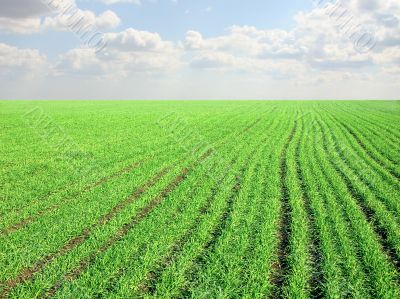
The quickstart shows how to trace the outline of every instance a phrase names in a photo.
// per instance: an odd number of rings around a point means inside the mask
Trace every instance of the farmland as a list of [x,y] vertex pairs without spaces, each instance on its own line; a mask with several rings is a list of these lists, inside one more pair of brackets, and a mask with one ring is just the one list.
[[116,102],[38,102],[32,101],[10,102],[2,101],[0,107],[0,298],[136,298],[149,297],[172,298],[322,298],[400,298],[400,102],[270,101]]

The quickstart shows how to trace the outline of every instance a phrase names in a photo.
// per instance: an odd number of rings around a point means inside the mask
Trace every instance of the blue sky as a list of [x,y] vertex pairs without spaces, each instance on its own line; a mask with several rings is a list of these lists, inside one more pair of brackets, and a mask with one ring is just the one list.
[[[215,1],[151,0],[57,0],[59,6],[71,4],[73,9],[62,12],[50,9],[43,4],[51,0],[1,0],[0,5],[0,98],[127,98],[131,99],[154,98],[231,98],[290,99],[337,98],[374,99],[399,97],[400,75],[400,3],[396,0],[309,1],[305,0],[258,1],[219,0]],[[100,51],[75,32],[77,27],[72,20],[80,18],[94,30],[87,31],[86,38],[95,32],[105,45]]]
[[[111,8],[122,20],[119,29],[134,28],[159,33],[163,38],[176,41],[182,40],[188,30],[197,30],[210,37],[223,34],[227,28],[233,25],[248,25],[268,29],[278,28],[289,29],[296,25],[292,17],[300,10],[310,9],[313,3],[308,0],[252,1],[251,5],[243,5],[244,1],[235,0],[201,1],[181,1],[175,2],[170,0],[150,1],[143,1],[139,6],[132,3],[117,3],[111,6],[98,1],[78,0],[79,8],[90,10],[98,14]],[[53,57],[69,49],[79,46],[80,41],[68,32],[64,34],[49,32],[25,36],[4,34],[0,35],[1,41],[10,43],[22,47],[34,47],[46,52],[48,56]],[[54,44],[54,40],[59,41]]]
[[[165,38],[175,40],[182,39],[187,30],[197,30],[202,32],[207,36],[215,36],[223,33],[225,28],[235,25],[250,25],[262,28],[290,28],[294,26],[293,15],[300,10],[311,7],[311,2],[306,0],[287,0],[279,1],[263,0],[252,1],[249,6],[244,0],[192,1],[180,1],[176,3],[167,0],[156,2],[158,3],[148,1],[143,3],[139,6],[133,6],[130,4],[122,4],[114,5],[113,9],[123,20],[122,27],[132,27],[140,29],[158,32]],[[107,8],[103,5],[92,3],[82,2],[82,6],[99,12]]]

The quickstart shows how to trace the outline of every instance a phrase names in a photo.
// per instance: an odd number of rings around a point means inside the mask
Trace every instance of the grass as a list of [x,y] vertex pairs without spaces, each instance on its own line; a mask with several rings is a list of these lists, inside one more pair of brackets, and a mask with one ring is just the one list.
[[400,292],[400,102],[348,102],[322,101],[300,102],[255,101],[131,102],[110,101],[96,102],[2,102],[0,106],[0,298],[126,298],[130,297],[193,298],[344,298],[399,298]]

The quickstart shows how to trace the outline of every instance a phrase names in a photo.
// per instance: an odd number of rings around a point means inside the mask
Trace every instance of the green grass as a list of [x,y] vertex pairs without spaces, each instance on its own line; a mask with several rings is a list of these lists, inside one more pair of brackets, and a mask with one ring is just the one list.
[[357,102],[313,101],[309,102],[213,101],[169,101],[38,102],[32,101],[11,102],[1,101],[0,110],[0,298],[189,298],[400,298],[400,102]]

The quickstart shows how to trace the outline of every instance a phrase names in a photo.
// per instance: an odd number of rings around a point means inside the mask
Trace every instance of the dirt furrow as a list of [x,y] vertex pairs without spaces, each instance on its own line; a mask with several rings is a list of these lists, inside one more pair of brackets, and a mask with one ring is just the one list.
[[0,296],[7,293],[17,286],[33,278],[34,275],[42,270],[55,259],[66,254],[81,244],[90,237],[94,229],[106,224],[112,219],[124,208],[129,204],[140,197],[145,192],[154,185],[173,168],[171,166],[163,169],[152,178],[136,189],[134,193],[113,207],[108,213],[104,215],[96,222],[83,230],[81,234],[69,240],[60,248],[55,252],[44,257],[34,264],[34,266],[22,269],[18,275],[15,278],[7,280],[4,284],[5,286],[4,290],[0,292]]
[[[190,290],[193,284],[196,280],[198,274],[200,270],[207,263],[206,257],[208,257],[211,252],[214,252],[218,242],[223,233],[227,228],[231,218],[233,210],[234,204],[240,191],[242,187],[242,180],[247,168],[257,149],[254,149],[246,158],[242,166],[236,175],[233,181],[234,185],[231,190],[231,194],[227,200],[223,211],[220,216],[217,222],[210,233],[210,238],[206,243],[202,245],[201,253],[196,256],[193,261],[194,267],[188,271],[185,275],[187,277],[187,281],[186,286],[182,290],[182,297],[191,297]],[[265,138],[261,143],[265,142]]]
[[[186,228],[182,235],[172,244],[165,255],[161,257],[157,264],[153,269],[149,271],[143,280],[139,285],[139,293],[142,295],[154,295],[157,285],[160,280],[165,269],[171,264],[178,259],[182,251],[184,244],[186,244],[206,214],[209,213],[211,206],[218,192],[219,187],[236,161],[236,159],[232,159],[225,168],[221,177],[212,189],[210,195],[204,203],[199,209],[197,215],[190,226]],[[119,268],[113,277],[114,278],[107,283],[107,292],[112,292],[114,281],[123,274],[125,270],[124,268]],[[261,117],[240,132],[238,136],[249,130],[262,120]]]
[[[379,226],[377,222],[374,210],[367,206],[365,202],[365,198],[358,191],[354,186],[351,180],[335,162],[329,159],[330,163],[335,170],[341,177],[347,189],[355,200],[360,210],[364,215],[368,222],[370,223],[371,227],[377,236],[383,252],[388,258],[397,270],[398,273],[400,273],[400,258],[397,254],[394,248],[391,246],[387,236],[387,231]],[[325,131],[323,131],[323,146],[325,153],[329,155],[329,151],[328,147],[326,143]],[[335,149],[339,155],[340,159],[344,159],[344,158],[337,146],[335,143]],[[320,124],[320,125],[322,129],[322,125]]]
[[280,178],[281,198],[281,203],[280,222],[278,230],[278,235],[279,241],[277,251],[278,258],[277,263],[273,265],[275,269],[275,275],[273,275],[272,280],[273,284],[277,287],[277,293],[281,296],[286,276],[288,272],[288,267],[286,259],[288,255],[289,251],[290,229],[290,218],[289,191],[288,187],[286,183],[287,169],[287,154],[289,146],[292,141],[297,130],[297,121],[295,121],[294,125],[281,152],[280,164],[279,173]]
[[145,161],[143,160],[126,167],[122,169],[111,175],[104,177],[101,179],[84,187],[79,193],[74,194],[75,196],[70,197],[66,199],[59,203],[55,204],[40,211],[33,215],[27,217],[23,219],[17,223],[5,228],[0,231],[0,237],[5,237],[20,230],[24,228],[31,223],[35,222],[37,220],[41,217],[45,215],[55,211],[59,209],[59,208],[83,193],[89,192],[90,191],[98,186],[99,186],[126,173],[130,172],[141,165]]
[[[379,160],[376,156],[371,153],[363,142],[355,132],[347,125],[342,122],[338,121],[349,133],[356,141],[357,143],[369,157],[385,170],[389,172],[393,177],[399,181],[400,181],[400,175],[391,169],[388,169],[381,160]],[[381,152],[378,152],[393,164],[397,166],[398,162],[385,155]]]
[[42,295],[42,298],[46,298],[54,296],[56,293],[62,286],[65,282],[74,280],[90,266],[98,255],[108,250],[113,245],[127,235],[130,230],[144,219],[153,210],[187,177],[191,170],[213,153],[210,149],[200,157],[197,161],[187,168],[183,168],[178,176],[157,196],[151,200],[149,204],[133,216],[131,217],[130,221],[126,223],[98,249],[90,254],[88,257],[80,261],[79,265],[71,270],[60,280],[53,285],[46,293]]
[[297,177],[303,197],[304,206],[308,216],[308,225],[310,233],[309,238],[309,246],[310,260],[313,270],[311,273],[310,288],[311,298],[322,298],[323,287],[320,283],[323,281],[322,274],[322,268],[320,263],[322,259],[320,249],[321,247],[317,232],[318,230],[315,224],[314,213],[312,206],[310,197],[308,196],[307,187],[304,177],[303,170],[300,164],[301,138],[302,138],[304,134],[300,138],[296,147],[295,154],[296,163],[295,164],[296,169]]

